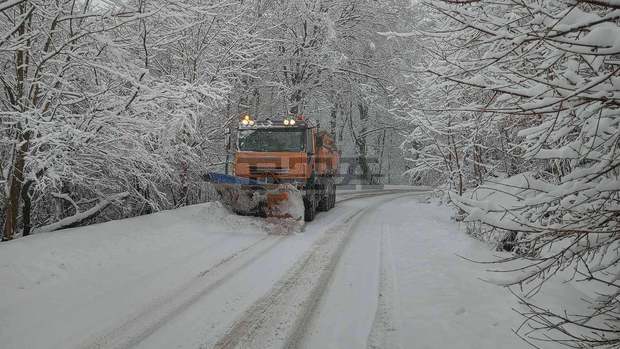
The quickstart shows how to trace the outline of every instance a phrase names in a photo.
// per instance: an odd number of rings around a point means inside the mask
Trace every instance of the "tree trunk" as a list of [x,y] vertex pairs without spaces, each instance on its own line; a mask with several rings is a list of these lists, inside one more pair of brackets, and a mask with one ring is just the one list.
[[367,155],[366,128],[366,122],[368,117],[368,113],[369,109],[367,105],[363,103],[358,103],[358,108],[360,116],[361,132],[361,136],[357,138],[356,143],[358,147],[358,159],[362,172],[363,180],[363,184],[373,184],[373,177],[372,172],[368,163]]
[[3,228],[3,236],[2,240],[5,241],[13,239],[17,231],[17,216],[20,203],[21,193],[24,176],[25,157],[29,147],[28,134],[24,134],[23,137],[19,136],[16,146],[15,156],[11,173],[9,177],[9,194],[5,210],[5,220]]
[[22,235],[26,236],[30,235],[31,229],[32,228],[31,221],[31,215],[32,199],[30,195],[30,188],[34,182],[31,180],[27,180],[23,187],[21,195],[24,203],[23,206],[22,211],[23,231]]
[[[9,186],[7,202],[5,208],[5,221],[3,227],[3,233],[2,240],[9,240],[13,239],[17,231],[17,224],[18,210],[20,205],[21,193],[24,177],[25,157],[29,150],[30,131],[23,131],[27,126],[19,122],[16,126],[16,135],[12,167],[7,182]],[[18,49],[15,54],[16,72],[15,97],[14,101],[16,109],[24,113],[27,107],[26,104],[25,86],[28,75],[29,55],[25,49]],[[29,29],[28,21],[24,20],[17,30],[17,35],[23,38]],[[25,2],[19,5],[19,11],[21,16],[27,15],[31,16],[32,12],[29,9],[29,3]]]
[[293,115],[297,115],[301,113],[302,111],[301,105],[303,100],[302,91],[298,89],[293,93],[290,100],[291,104],[290,110],[289,108],[289,113]]
[[329,125],[330,129],[330,134],[336,139],[338,123],[338,121],[343,113],[342,108],[343,110],[343,106],[339,96],[335,94],[334,99],[332,104],[332,108],[330,112],[330,121]]
[[334,137],[336,134],[337,125],[338,113],[338,109],[337,102],[334,102],[330,114],[330,132]]

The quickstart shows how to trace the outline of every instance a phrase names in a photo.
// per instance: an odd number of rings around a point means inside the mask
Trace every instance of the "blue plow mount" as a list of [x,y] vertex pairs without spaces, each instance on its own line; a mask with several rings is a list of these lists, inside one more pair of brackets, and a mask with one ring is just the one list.
[[242,177],[239,177],[220,173],[210,172],[205,176],[206,181],[216,184],[251,185],[263,185],[267,183],[256,180]]

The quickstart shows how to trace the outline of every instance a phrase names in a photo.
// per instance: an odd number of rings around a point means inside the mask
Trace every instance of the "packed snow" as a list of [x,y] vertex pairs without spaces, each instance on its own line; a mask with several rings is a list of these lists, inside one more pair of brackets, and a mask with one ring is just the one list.
[[[488,246],[466,235],[451,218],[451,209],[428,202],[428,192],[400,192],[343,200],[330,212],[322,213],[300,233],[286,236],[271,235],[267,224],[260,218],[235,216],[219,203],[207,203],[135,218],[32,236],[0,244],[0,341],[4,348],[197,348],[224,347],[222,338],[235,334],[259,347],[283,346],[294,338],[295,346],[307,348],[442,348],[451,345],[461,348],[521,348],[525,344],[511,333],[522,319],[511,308],[517,306],[515,299],[506,289],[481,280],[489,277],[484,265],[468,262],[459,256],[483,260],[493,259],[493,253]],[[247,322],[256,317],[256,311],[269,316],[260,320],[252,331],[247,330]],[[264,299],[278,299],[276,307]]]

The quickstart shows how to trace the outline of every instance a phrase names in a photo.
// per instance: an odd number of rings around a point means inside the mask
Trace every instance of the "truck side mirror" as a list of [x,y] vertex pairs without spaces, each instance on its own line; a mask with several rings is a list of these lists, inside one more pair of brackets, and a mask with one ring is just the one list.
[[316,147],[319,148],[323,147],[323,141],[322,137],[317,137],[316,140]]

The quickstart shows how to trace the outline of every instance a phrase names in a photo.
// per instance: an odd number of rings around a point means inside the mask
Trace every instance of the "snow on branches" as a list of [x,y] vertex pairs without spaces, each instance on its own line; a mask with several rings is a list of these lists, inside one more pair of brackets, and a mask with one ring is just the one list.
[[[29,0],[5,3],[0,10],[6,20],[0,21],[0,63],[4,68],[0,74],[0,107],[2,179],[6,187],[3,198],[4,238],[10,239],[21,231],[28,235],[32,218],[34,226],[72,220],[66,216],[97,207],[96,202],[112,203],[120,209],[120,216],[132,215],[182,204],[187,200],[188,173],[199,172],[218,159],[218,151],[211,148],[222,128],[227,116],[220,113],[231,87],[229,76],[247,61],[242,60],[231,66],[230,55],[238,52],[247,38],[243,27],[236,27],[230,21],[244,7],[227,2],[183,3],[175,1],[131,2],[56,2]],[[68,195],[79,207],[75,207],[58,198],[57,194]],[[119,206],[118,193],[123,193],[124,204]]]
[[[103,202],[99,220],[126,217],[209,199],[209,191],[198,178],[227,159],[224,130],[246,112],[259,117],[271,117],[289,113],[302,113],[329,120],[330,129],[342,141],[348,135],[355,140],[348,152],[357,154],[368,182],[377,179],[384,168],[397,168],[388,162],[371,163],[365,158],[383,155],[392,127],[379,121],[389,106],[388,88],[402,58],[389,43],[380,42],[377,31],[402,20],[399,1],[378,2],[358,0],[312,2],[299,0],[282,3],[259,1],[194,0],[66,1],[23,0],[3,2],[0,9],[0,120],[0,182],[6,187],[1,198],[4,240],[62,221],[69,222]],[[128,193],[121,199],[112,200],[119,193]]]
[[616,306],[620,289],[616,276],[620,270],[618,251],[620,211],[620,11],[613,1],[432,1],[422,2],[429,15],[411,33],[387,35],[420,38],[420,47],[427,55],[414,73],[418,101],[406,100],[402,103],[407,112],[402,117],[410,121],[412,132],[405,146],[415,164],[411,174],[419,177],[427,173],[442,173],[454,186],[450,197],[468,221],[482,223],[484,228],[507,233],[511,249],[529,261],[518,276],[500,284],[506,285],[529,285],[537,290],[554,274],[571,270],[571,279],[589,280],[603,289],[602,296],[593,300],[589,313],[572,316],[538,307],[525,300],[529,329],[521,328],[528,336],[546,340],[559,340],[570,346],[617,347],[620,340]]

